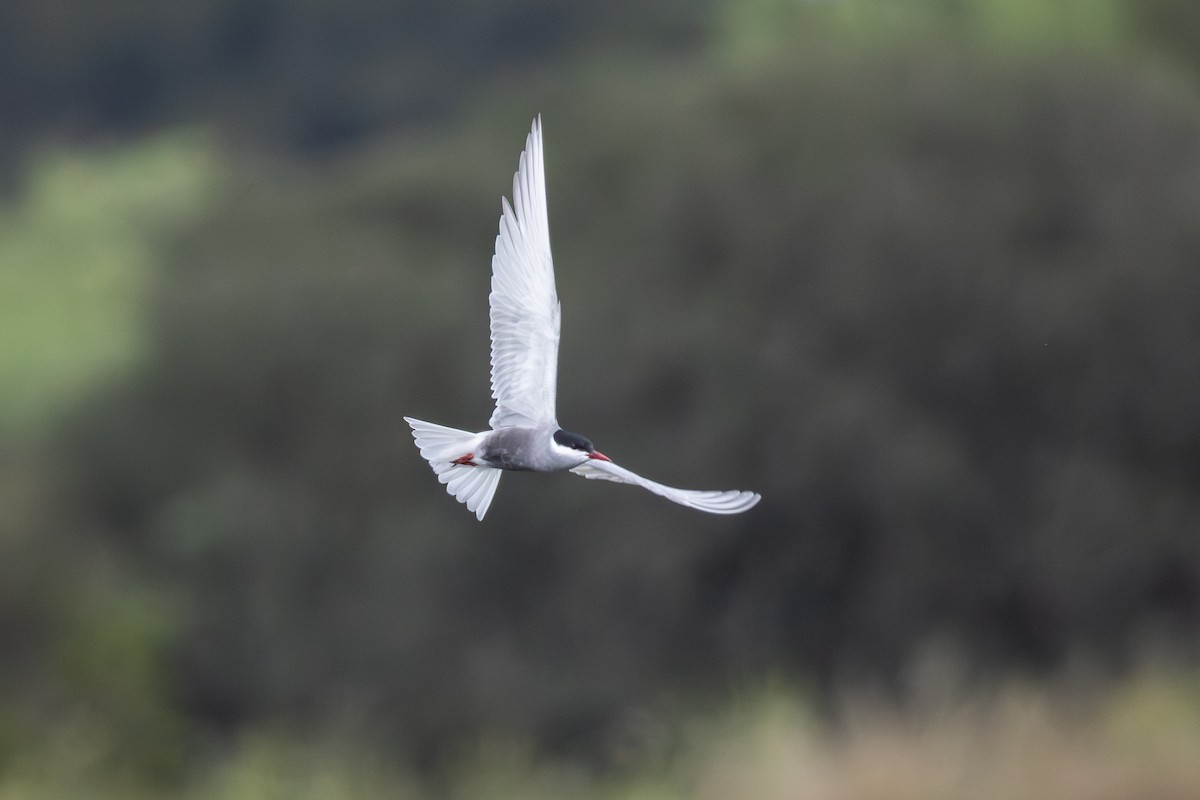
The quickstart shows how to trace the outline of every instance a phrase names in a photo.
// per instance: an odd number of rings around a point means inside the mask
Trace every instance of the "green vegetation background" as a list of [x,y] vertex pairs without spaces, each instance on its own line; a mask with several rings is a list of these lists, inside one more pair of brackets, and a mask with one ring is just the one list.
[[[0,716],[0,797],[1096,797],[1182,797],[1200,794],[1200,9],[1186,0],[987,0],[542,3],[534,0],[386,4],[208,0],[187,5],[65,2],[0,7]],[[702,517],[626,488],[557,477],[508,476],[483,526],[449,500],[412,449],[403,413],[476,429],[487,420],[487,271],[499,208],[531,117],[544,114],[553,237],[564,316],[559,417],[626,465],[674,485],[759,489],[762,506],[733,520]]]

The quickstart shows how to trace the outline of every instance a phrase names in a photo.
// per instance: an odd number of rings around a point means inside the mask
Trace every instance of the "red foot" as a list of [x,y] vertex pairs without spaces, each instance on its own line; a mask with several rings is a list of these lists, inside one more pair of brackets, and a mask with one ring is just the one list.
[[474,453],[469,453],[451,462],[455,464],[467,466],[476,466],[473,460],[474,458]]

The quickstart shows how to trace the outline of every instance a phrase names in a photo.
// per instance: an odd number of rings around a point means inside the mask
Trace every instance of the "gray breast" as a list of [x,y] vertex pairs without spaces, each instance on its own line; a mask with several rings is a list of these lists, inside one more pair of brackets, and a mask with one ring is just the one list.
[[489,435],[476,455],[491,466],[508,470],[553,472],[569,469],[588,459],[585,454],[576,455],[559,453],[551,445],[554,429],[537,429],[513,427],[496,430]]

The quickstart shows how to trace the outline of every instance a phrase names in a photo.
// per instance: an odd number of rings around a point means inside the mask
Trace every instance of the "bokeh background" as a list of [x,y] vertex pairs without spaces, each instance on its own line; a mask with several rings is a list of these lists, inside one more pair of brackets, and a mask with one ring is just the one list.
[[[55,2],[0,5],[0,798],[652,798],[1200,798],[1200,6],[1191,0],[621,0],[603,4],[524,0]],[[402,414],[476,430],[488,419],[487,277],[499,210],[532,117],[544,114],[552,237],[564,310],[559,419],[629,467],[675,486],[758,489],[763,504],[738,518],[708,518],[634,489],[562,476],[507,475],[483,525],[446,495],[412,445]]]

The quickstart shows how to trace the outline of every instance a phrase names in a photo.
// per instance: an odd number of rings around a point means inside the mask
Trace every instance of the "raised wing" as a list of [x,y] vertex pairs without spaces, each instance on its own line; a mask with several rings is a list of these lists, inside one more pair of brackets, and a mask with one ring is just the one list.
[[710,491],[686,490],[668,487],[640,476],[614,463],[595,459],[591,459],[569,471],[587,478],[607,480],[639,486],[676,503],[706,512],[718,514],[734,514],[746,511],[756,505],[762,498],[759,494],[747,491]]
[[549,238],[540,116],[535,119],[514,178],[512,205],[504,198],[492,266],[492,291],[490,297],[492,395],[497,404],[489,422],[493,429],[515,425],[536,426],[554,423],[560,317],[560,307],[556,292]]

